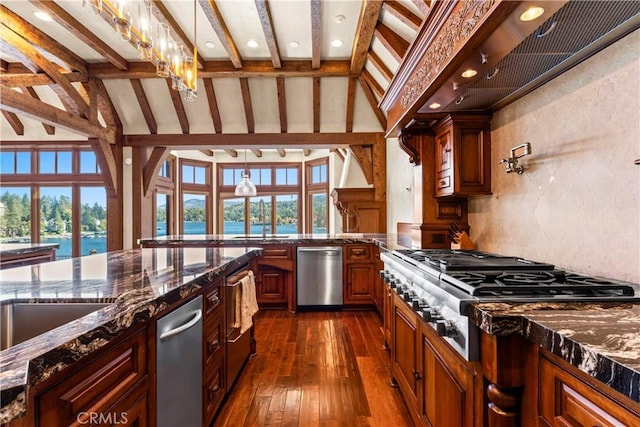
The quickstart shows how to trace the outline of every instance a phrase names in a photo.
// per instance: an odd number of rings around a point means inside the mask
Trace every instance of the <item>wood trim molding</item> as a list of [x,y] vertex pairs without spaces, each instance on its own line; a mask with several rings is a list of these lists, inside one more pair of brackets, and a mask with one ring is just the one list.
[[218,8],[215,0],[198,0],[198,2],[202,8],[212,28],[215,32],[226,51],[234,67],[237,69],[243,68],[242,59],[235,43]]
[[381,0],[365,0],[362,5],[356,30],[354,42],[352,50],[350,73],[357,75],[362,71],[373,37],[383,3]]
[[211,116],[214,125],[214,129],[216,133],[222,133],[222,124],[220,114],[214,89],[212,79],[204,78],[203,82],[208,103]]
[[284,147],[289,148],[310,148],[308,149],[347,147],[351,145],[371,145],[383,134],[382,132],[360,133],[266,133],[242,134],[194,134],[190,135],[176,134],[141,135],[125,135],[124,146],[141,146],[146,147],[153,146],[182,147],[205,148],[209,149],[220,148],[226,151],[231,149],[270,148]]
[[255,3],[259,18],[269,50],[274,68],[281,68],[281,61],[277,41],[274,30],[270,8],[268,0],[255,0]]
[[143,193],[144,197],[150,197],[156,183],[160,169],[162,165],[170,153],[171,149],[167,147],[155,146],[143,168]]

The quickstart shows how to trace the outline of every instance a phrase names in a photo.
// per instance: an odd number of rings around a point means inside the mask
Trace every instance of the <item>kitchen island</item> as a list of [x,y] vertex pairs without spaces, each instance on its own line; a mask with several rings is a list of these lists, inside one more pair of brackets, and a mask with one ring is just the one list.
[[60,248],[58,243],[0,243],[0,269],[10,268],[25,265],[37,264],[43,262],[52,261],[56,260],[55,251]]

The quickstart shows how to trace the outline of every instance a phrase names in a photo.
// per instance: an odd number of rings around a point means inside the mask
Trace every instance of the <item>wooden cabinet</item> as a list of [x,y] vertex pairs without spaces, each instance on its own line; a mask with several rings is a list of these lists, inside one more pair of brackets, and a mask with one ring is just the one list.
[[293,308],[293,291],[293,281],[295,268],[294,246],[278,246],[265,247],[263,250],[263,255],[255,259],[255,264],[253,269],[256,273],[256,293],[257,301],[260,307]]
[[480,427],[484,425],[483,404],[483,380],[478,362],[469,362],[465,360],[443,340],[437,335],[433,327],[425,322],[396,294],[392,293],[393,304],[391,340],[392,366],[393,377],[401,390],[411,416],[415,424],[433,427]]
[[548,426],[634,426],[640,425],[640,407],[636,404],[626,404],[611,397],[601,392],[588,382],[584,381],[567,370],[566,362],[551,360],[544,352],[540,352],[541,356],[539,360],[539,385],[538,389],[540,417]]
[[385,284],[381,276],[380,277],[380,272],[384,270],[384,264],[380,257],[380,247],[374,244],[373,249],[374,249],[373,256],[374,271],[373,284],[373,300],[377,310],[382,316],[384,309],[384,290]]
[[146,351],[146,330],[142,328],[109,350],[88,361],[80,368],[68,368],[59,376],[61,380],[36,396],[36,406],[38,425],[49,427],[73,425],[83,418],[95,414],[113,418],[110,424],[124,423],[129,416],[127,412],[130,408],[132,413],[129,426],[136,419],[140,425],[146,425],[147,358]]
[[449,115],[434,126],[435,138],[435,197],[448,196],[469,196],[483,194],[489,194],[491,190],[491,171],[490,124],[491,116],[485,115],[457,114],[459,115]]
[[220,278],[207,286],[204,290],[203,348],[203,379],[202,383],[203,425],[209,426],[219,407],[226,392],[225,369],[226,329],[224,315],[225,299],[224,280]]
[[341,217],[341,229],[343,232],[356,233],[386,233],[386,200],[375,200],[375,188],[337,188],[332,191],[331,196],[336,207]]
[[344,290],[343,299],[344,306],[370,306],[374,304],[374,287],[377,275],[373,261],[371,244],[349,244],[344,246],[343,251],[344,262],[343,269]]

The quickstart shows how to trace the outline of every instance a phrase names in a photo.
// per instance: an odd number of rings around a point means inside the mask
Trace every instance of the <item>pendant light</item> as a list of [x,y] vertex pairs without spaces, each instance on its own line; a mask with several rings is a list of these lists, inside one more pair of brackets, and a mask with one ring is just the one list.
[[257,195],[257,190],[255,185],[250,181],[249,172],[247,167],[246,156],[246,148],[244,154],[245,168],[243,172],[241,177],[241,181],[237,185],[234,194],[241,197],[252,197]]

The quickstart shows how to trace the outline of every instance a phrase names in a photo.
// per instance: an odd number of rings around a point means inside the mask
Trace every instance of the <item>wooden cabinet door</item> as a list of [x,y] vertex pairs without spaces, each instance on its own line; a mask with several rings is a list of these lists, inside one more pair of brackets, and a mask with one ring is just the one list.
[[344,299],[344,305],[355,304],[362,304],[369,305],[373,303],[373,296],[374,276],[373,267],[370,263],[364,264],[356,263],[358,264],[346,264],[346,281]]
[[384,307],[385,284],[383,280],[380,276],[380,272],[384,270],[384,264],[380,258],[380,250],[378,246],[374,246],[374,270],[373,297],[374,303],[378,311],[382,316]]
[[386,344],[390,346],[392,343],[391,338],[391,334],[393,319],[393,292],[389,285],[385,284],[383,294],[384,301],[383,306],[383,324],[385,339]]
[[442,132],[436,135],[435,141],[436,147],[436,161],[435,165],[436,177],[436,194],[439,195],[450,194],[453,190],[454,179],[453,170],[453,139],[452,128],[448,127]]
[[433,341],[439,339],[430,325],[422,324],[420,330],[419,360],[420,364],[419,372],[422,378],[419,383],[419,402],[421,417],[426,424],[435,427],[470,427],[476,425],[482,425],[482,413],[474,414],[474,372],[468,369],[465,362],[461,360],[441,342],[436,343]]
[[403,300],[394,294],[393,298],[392,341],[392,368],[394,377],[400,388],[407,404],[411,415],[415,420],[417,409],[418,377],[417,372],[418,362],[417,358],[418,354],[416,346],[418,342],[418,329],[416,316]]
[[264,265],[260,265],[258,269],[256,288],[256,292],[257,302],[260,304],[278,304],[287,305],[287,283],[286,278],[287,272],[278,268]]

